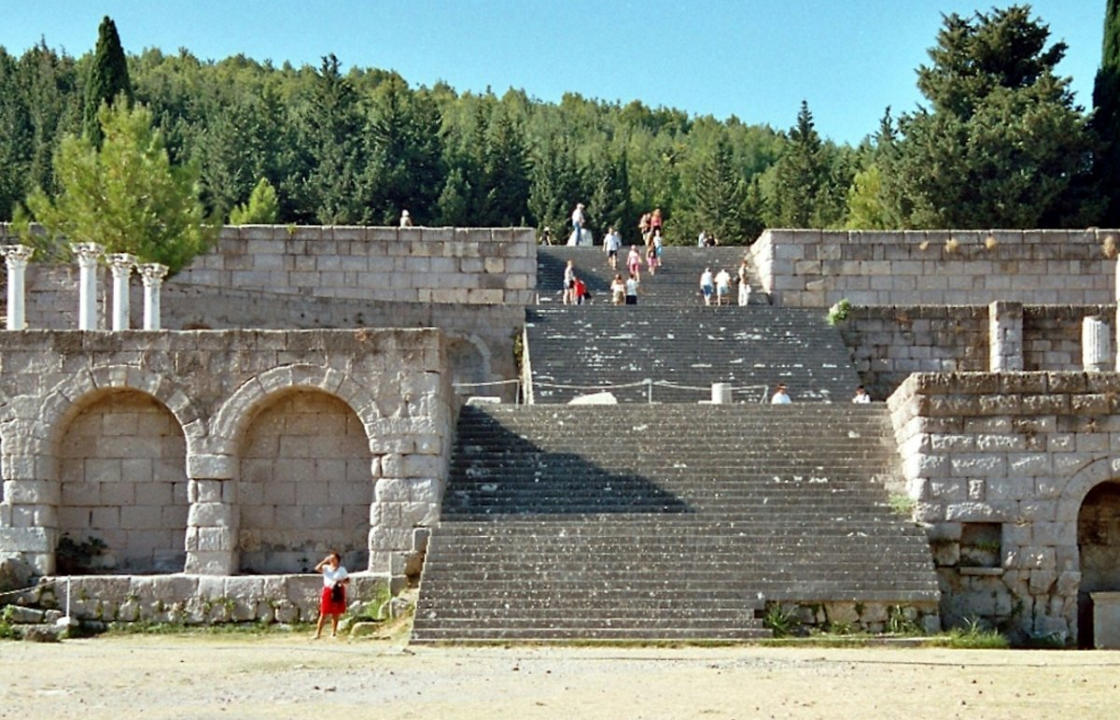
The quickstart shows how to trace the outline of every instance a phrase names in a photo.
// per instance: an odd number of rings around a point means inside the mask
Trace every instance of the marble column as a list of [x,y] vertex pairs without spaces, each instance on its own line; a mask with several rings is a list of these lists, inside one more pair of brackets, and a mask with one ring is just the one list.
[[71,250],[77,257],[80,269],[79,282],[79,301],[78,324],[80,330],[97,330],[97,262],[103,251],[103,247],[96,243],[88,242],[71,244]]
[[129,283],[132,269],[136,259],[133,255],[125,253],[107,255],[112,273],[113,281],[113,297],[112,330],[116,331],[128,329],[130,324],[130,306]]
[[22,330],[27,327],[25,317],[25,273],[28,262],[34,251],[30,246],[16,244],[0,247],[0,251],[5,257],[7,268],[7,330]]
[[169,269],[166,265],[155,263],[148,263],[137,266],[144,285],[144,297],[143,330],[161,330],[160,307],[160,294],[162,283]]
[[1111,348],[1109,328],[1103,318],[1096,316],[1091,316],[1083,318],[1082,329],[1082,353],[1083,369],[1088,372],[1100,372],[1107,371],[1111,364]]

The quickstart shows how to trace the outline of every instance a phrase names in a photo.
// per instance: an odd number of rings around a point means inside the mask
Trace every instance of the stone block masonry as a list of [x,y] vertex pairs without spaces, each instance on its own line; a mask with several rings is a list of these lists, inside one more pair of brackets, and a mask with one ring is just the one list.
[[888,399],[910,499],[914,502],[914,519],[927,525],[942,586],[942,617],[951,624],[974,614],[1006,629],[1022,641],[1031,638],[1068,640],[1078,638],[1078,592],[1085,572],[1079,546],[1079,516],[1089,491],[1120,476],[1120,374],[1083,372],[1013,372],[913,374]]
[[0,335],[0,447],[3,481],[0,499],[0,552],[19,552],[40,575],[56,572],[56,548],[64,532],[79,544],[93,537],[105,545],[105,552],[87,560],[89,571],[218,573],[307,571],[327,549],[340,549],[351,567],[401,578],[423,552],[427,529],[438,514],[450,448],[452,404],[446,342],[439,330],[357,330],[329,331],[180,331],[109,333],[34,330]]
[[1029,304],[1105,304],[1115,301],[1116,261],[1108,259],[1103,250],[1107,238],[1120,236],[1120,230],[1098,230],[862,231],[778,230],[766,230],[750,248],[764,290],[770,293],[776,304],[794,307],[827,307],[843,298],[859,306],[926,305],[986,305],[996,300]]

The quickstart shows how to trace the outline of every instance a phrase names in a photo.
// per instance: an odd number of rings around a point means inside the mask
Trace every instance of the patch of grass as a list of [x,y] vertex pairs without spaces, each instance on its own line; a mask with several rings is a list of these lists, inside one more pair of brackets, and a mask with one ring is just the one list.
[[19,633],[14,629],[10,623],[5,620],[0,620],[0,640],[15,640],[20,638]]
[[111,636],[144,634],[155,635],[231,635],[235,634],[254,635],[310,633],[315,625],[309,623],[293,623],[283,624],[260,621],[241,623],[222,623],[210,625],[188,625],[181,623],[164,623],[144,621],[134,622],[114,622],[108,624],[106,634]]
[[1006,649],[1010,647],[1009,639],[997,630],[984,628],[978,618],[967,618],[963,627],[954,628],[944,634],[931,639],[933,644],[941,646],[959,649]]
[[888,632],[897,635],[921,635],[922,633],[920,628],[915,621],[907,616],[905,608],[900,605],[892,605],[888,610],[888,619],[886,625]]
[[780,638],[790,635],[800,624],[795,611],[785,608],[779,603],[772,603],[767,608],[766,613],[763,619],[763,624],[767,629],[771,630],[776,638]]
[[827,322],[831,325],[835,325],[848,319],[852,306],[848,299],[843,298],[830,307],[827,317]]
[[911,515],[916,503],[912,498],[902,493],[891,493],[888,500],[888,504],[891,510],[897,514],[909,517]]

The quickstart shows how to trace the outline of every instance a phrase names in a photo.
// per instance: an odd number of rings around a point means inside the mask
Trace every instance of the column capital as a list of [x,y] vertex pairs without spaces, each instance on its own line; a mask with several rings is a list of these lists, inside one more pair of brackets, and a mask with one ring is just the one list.
[[130,272],[132,268],[136,263],[136,257],[128,253],[113,253],[105,256],[115,276],[122,273],[126,274]]
[[25,266],[34,253],[34,248],[20,244],[14,244],[0,246],[0,251],[4,256],[7,263],[8,267],[21,266]]
[[168,266],[158,263],[147,263],[137,265],[137,269],[140,274],[145,287],[156,285],[160,285],[167,274],[169,270]]
[[104,251],[104,247],[98,243],[88,242],[82,243],[72,243],[70,246],[71,251],[77,256],[80,267],[92,268]]

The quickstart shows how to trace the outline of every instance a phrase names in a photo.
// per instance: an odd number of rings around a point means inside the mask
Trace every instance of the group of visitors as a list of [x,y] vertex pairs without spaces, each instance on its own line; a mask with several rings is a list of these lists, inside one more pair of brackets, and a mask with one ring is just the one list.
[[586,283],[575,274],[574,265],[573,260],[569,259],[565,267],[563,285],[563,294],[562,301],[564,305],[582,305],[585,301],[590,301],[591,294],[587,287]]
[[[787,384],[781,383],[776,386],[775,391],[772,396],[770,402],[775,405],[786,404],[791,404],[792,400],[788,392]],[[859,385],[856,389],[855,394],[851,400],[852,404],[871,404],[871,398],[863,385]]]
[[[726,269],[720,269],[717,274],[713,276],[710,266],[706,268],[701,274],[699,282],[701,295],[706,306],[712,305],[713,295],[715,300],[715,304],[720,306],[732,304],[730,299],[732,278]],[[749,279],[750,272],[748,260],[744,257],[737,272],[738,292],[738,306],[748,306],[751,290]]]
[[715,235],[711,234],[702,229],[698,236],[697,247],[712,247],[720,245],[718,239]]

